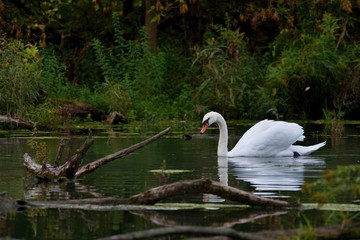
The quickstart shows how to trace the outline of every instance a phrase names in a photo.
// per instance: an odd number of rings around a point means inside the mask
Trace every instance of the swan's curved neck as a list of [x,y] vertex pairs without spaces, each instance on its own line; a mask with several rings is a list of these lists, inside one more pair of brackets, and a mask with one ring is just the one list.
[[228,130],[227,125],[224,118],[220,115],[219,115],[216,121],[219,127],[219,133],[220,131],[219,137],[218,148],[217,152],[218,156],[227,156],[228,152]]

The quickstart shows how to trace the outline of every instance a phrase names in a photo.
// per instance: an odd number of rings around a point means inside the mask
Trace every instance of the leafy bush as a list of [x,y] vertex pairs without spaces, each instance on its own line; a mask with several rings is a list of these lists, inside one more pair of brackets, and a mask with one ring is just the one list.
[[338,90],[341,86],[349,69],[353,68],[352,63],[359,52],[358,49],[350,45],[340,49],[339,46],[339,24],[340,20],[329,14],[324,14],[319,28],[312,31],[303,31],[297,34],[291,34],[284,30],[273,44],[273,53],[275,60],[268,68],[266,76],[268,83],[267,85],[269,89],[274,89],[273,93],[275,100],[274,102],[280,112],[284,113],[289,117],[308,117],[308,115],[317,118],[321,118],[322,110],[328,108],[332,109],[341,108],[336,110],[337,112],[343,107],[339,105],[335,106],[333,101],[338,95]]
[[198,46],[194,48],[195,56],[193,62],[193,67],[197,67],[199,71],[197,79],[199,86],[197,89],[197,103],[203,105],[203,108],[212,109],[225,113],[231,117],[241,117],[248,118],[257,117],[265,114],[268,109],[264,109],[263,105],[259,100],[259,96],[263,90],[260,86],[262,85],[262,74],[264,73],[260,65],[254,57],[249,54],[246,48],[246,42],[244,38],[244,34],[237,30],[215,26],[213,30],[210,32],[206,42],[203,46]]
[[356,165],[349,165],[347,166],[340,166],[333,170],[329,170],[325,172],[323,178],[316,181],[312,183],[308,183],[304,185],[304,191],[310,193],[313,199],[315,199],[318,203],[333,202],[350,202],[359,199],[360,195],[360,166]]

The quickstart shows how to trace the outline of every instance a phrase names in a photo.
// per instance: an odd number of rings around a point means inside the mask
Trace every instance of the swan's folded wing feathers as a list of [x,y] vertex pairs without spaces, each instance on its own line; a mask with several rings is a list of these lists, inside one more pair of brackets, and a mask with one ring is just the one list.
[[299,140],[304,138],[303,134],[304,132],[303,128],[299,125],[295,123],[289,123],[281,121],[263,120],[247,131],[242,137],[236,145],[231,152],[231,154],[236,155],[251,155],[270,156],[274,156],[280,152],[285,150],[289,148],[292,144]]
[[266,119],[257,123],[247,130],[240,139],[238,143],[243,142],[241,143],[245,143],[248,141],[253,138],[257,138],[258,134],[265,131],[273,125],[271,124],[275,121]]

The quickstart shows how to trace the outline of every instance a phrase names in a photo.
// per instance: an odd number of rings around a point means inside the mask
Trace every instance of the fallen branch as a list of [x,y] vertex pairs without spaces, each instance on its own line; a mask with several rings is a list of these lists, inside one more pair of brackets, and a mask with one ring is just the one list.
[[90,134],[85,142],[80,148],[76,150],[74,154],[66,160],[68,161],[63,164],[59,166],[62,153],[64,149],[64,143],[60,142],[57,154],[55,160],[55,166],[48,164],[39,164],[33,161],[29,154],[25,153],[24,156],[24,165],[29,172],[36,177],[41,180],[56,180],[62,178],[66,178],[71,179],[75,177],[81,177],[85,175],[94,171],[101,166],[106,164],[114,160],[125,156],[139,149],[144,147],[154,141],[158,139],[170,131],[170,127],[161,132],[139,143],[133,145],[125,149],[106,156],[88,164],[81,166],[82,160],[88,150],[94,142]]
[[143,141],[123,150],[114,153],[106,156],[97,160],[87,164],[82,167],[77,171],[75,175],[76,177],[80,177],[84,175],[94,171],[101,166],[106,164],[116,159],[126,156],[131,153],[145,146],[158,139],[170,131],[170,127],[161,132]]
[[[101,199],[83,199],[62,201],[30,202],[29,205],[39,207],[73,208],[97,210],[111,210],[122,209],[122,206],[117,207],[116,205],[121,205],[125,204],[132,205],[152,205],[167,198],[180,195],[199,194],[209,193],[243,204],[253,206],[276,207],[286,207],[290,206],[289,202],[272,199],[259,197],[253,194],[236,188],[223,185],[219,182],[215,182],[209,179],[197,179],[195,180],[190,180],[180,181],[150,189],[144,192],[130,197],[126,199],[109,198]],[[136,210],[141,210],[137,206]]]
[[194,193],[205,193],[212,194],[234,201],[253,206],[265,206],[282,207],[289,206],[289,203],[285,201],[276,200],[268,198],[262,198],[248,192],[240,190],[236,188],[228,186],[223,185],[219,182],[215,182],[209,179],[199,179],[195,180],[189,180],[181,181],[170,184],[165,185],[151,189],[143,193],[138,194],[129,198],[130,203],[149,204],[153,204],[167,198],[172,197],[176,195],[186,195]]
[[20,119],[16,119],[8,116],[0,115],[0,122],[5,123],[11,125],[15,125],[17,127],[21,127],[27,129],[33,129],[35,125],[33,122],[28,121]]
[[[67,162],[60,166],[53,166],[49,164],[43,163],[44,164],[39,164],[33,161],[29,154],[25,153],[24,156],[24,165],[29,172],[36,177],[41,180],[48,180],[65,178],[72,179],[75,175],[75,173],[81,164],[83,158],[89,148],[93,144],[94,140],[89,136],[81,147],[75,151],[73,155],[69,157]],[[62,153],[58,152],[55,162],[55,164],[58,164],[58,156]],[[61,147],[59,147],[59,151],[62,151],[64,149]]]

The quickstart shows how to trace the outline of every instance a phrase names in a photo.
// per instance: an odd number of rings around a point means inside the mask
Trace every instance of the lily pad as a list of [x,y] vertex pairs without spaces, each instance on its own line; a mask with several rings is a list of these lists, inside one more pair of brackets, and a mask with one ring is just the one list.
[[157,169],[153,170],[149,170],[149,172],[153,173],[162,174],[175,174],[184,173],[193,172],[193,170],[177,169]]

